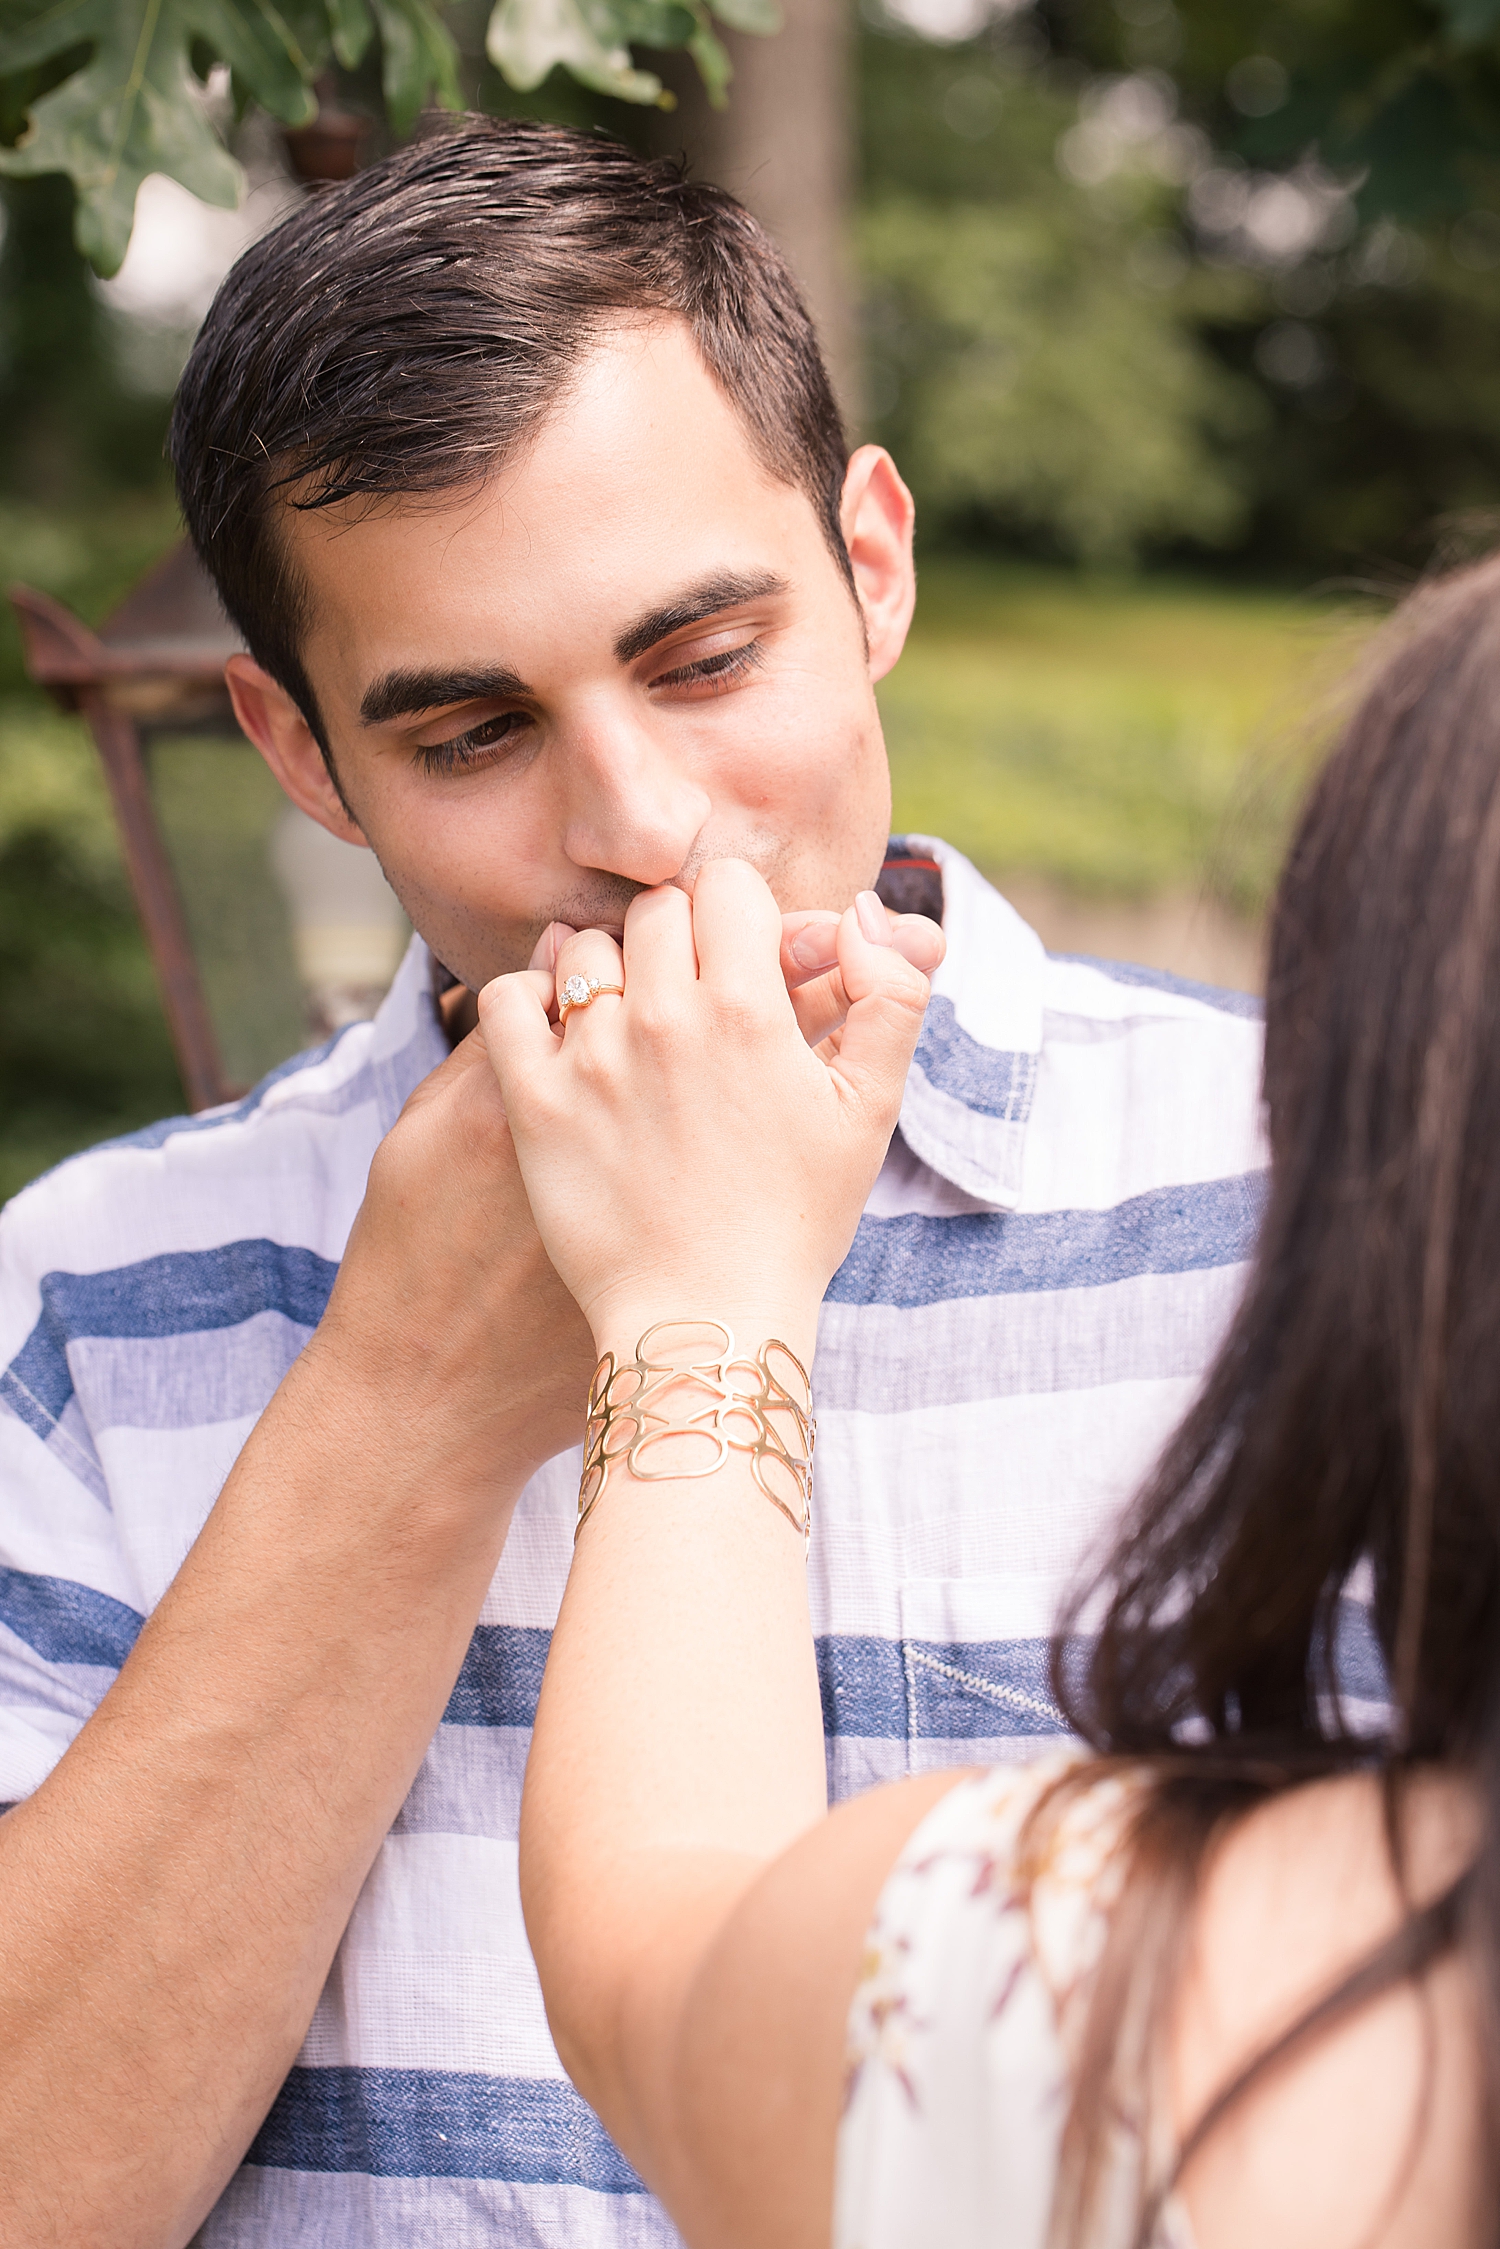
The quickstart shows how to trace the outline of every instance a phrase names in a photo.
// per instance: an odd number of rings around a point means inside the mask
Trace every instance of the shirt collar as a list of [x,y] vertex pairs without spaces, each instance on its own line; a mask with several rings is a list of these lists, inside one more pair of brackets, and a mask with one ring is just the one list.
[[979,1202],[997,1208],[1013,1208],[1020,1198],[1025,1134],[1042,1046],[1042,972],[1046,954],[1036,933],[962,855],[938,839],[913,836],[901,839],[908,848],[928,853],[942,868],[947,955],[932,982],[932,995],[903,1098],[899,1127],[908,1146],[926,1165]]
[[366,1065],[374,1081],[382,1134],[390,1129],[414,1088],[447,1058],[449,1050],[433,991],[432,956],[423,939],[414,935],[393,981],[371,1025]]
[[[899,840],[906,849],[932,857],[942,869],[947,956],[933,978],[931,999],[903,1098],[899,1127],[908,1146],[922,1162],[975,1200],[996,1208],[1013,1208],[1020,1196],[1023,1146],[1042,1042],[1042,943],[1033,930],[961,854],[938,839],[910,835]],[[432,957],[421,937],[415,937],[374,1020],[368,1060],[377,1081],[383,1130],[390,1128],[408,1095],[449,1052],[432,991]]]

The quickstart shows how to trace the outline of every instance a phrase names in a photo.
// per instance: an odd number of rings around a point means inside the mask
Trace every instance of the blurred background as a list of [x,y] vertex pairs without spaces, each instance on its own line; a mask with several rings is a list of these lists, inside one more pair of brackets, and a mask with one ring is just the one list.
[[[1389,600],[1424,570],[1490,544],[1500,498],[1500,0],[862,0],[788,0],[779,30],[727,8],[728,106],[716,109],[689,52],[635,40],[633,101],[550,65],[500,70],[480,6],[441,9],[456,55],[450,92],[472,107],[598,125],[729,185],[781,235],[819,319],[854,435],[889,444],[919,499],[921,599],[908,655],[882,691],[899,828],[944,834],[993,875],[1054,949],[1132,958],[1254,989],[1264,904],[1336,679]],[[216,209],[161,173],[143,179],[124,263],[102,280],[76,248],[74,186],[60,171],[0,180],[0,566],[96,626],[178,537],[161,448],[173,383],[217,282],[242,247],[307,191],[307,172],[378,156],[395,131],[378,48],[318,75],[319,124],[288,132],[196,54],[193,98],[245,170],[241,205]],[[0,615],[0,1199],[68,1151],[186,1105],[90,730],[28,679],[15,616]],[[374,1006],[405,930],[366,859],[290,825],[254,752],[188,725],[147,737],[151,790],[230,1086],[244,1087],[314,1035]],[[27,151],[27,108],[79,58],[4,78],[7,0],[0,10],[0,150]]]

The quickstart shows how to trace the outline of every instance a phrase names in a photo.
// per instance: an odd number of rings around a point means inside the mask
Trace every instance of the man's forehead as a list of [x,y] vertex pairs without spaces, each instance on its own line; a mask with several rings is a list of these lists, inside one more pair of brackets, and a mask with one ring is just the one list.
[[357,491],[308,508],[293,484],[286,491],[281,525],[291,544],[325,568],[337,569],[353,547],[421,550],[480,541],[496,555],[503,541],[518,566],[539,546],[560,550],[619,531],[648,541],[654,523],[713,539],[715,518],[812,511],[799,485],[769,470],[740,415],[712,376],[683,322],[627,323],[601,333],[520,445],[476,464],[473,476],[435,489],[376,493]]
[[591,661],[631,660],[675,630],[739,602],[814,583],[830,564],[825,529],[802,490],[771,477],[752,451],[744,428],[685,335],[632,333],[596,355],[523,451],[459,489],[337,502],[300,516],[287,509],[290,558],[309,594],[306,643],[316,670],[349,707],[413,709],[413,674],[509,669],[518,681],[568,668],[587,643]]

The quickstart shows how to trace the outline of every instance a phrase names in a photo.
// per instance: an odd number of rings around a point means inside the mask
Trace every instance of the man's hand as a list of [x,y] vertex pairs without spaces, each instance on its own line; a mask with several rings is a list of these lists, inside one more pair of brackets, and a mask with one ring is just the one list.
[[0,2146],[0,2242],[36,2249],[177,2249],[189,2240],[238,2165],[299,2048],[358,1893],[444,1713],[522,1485],[540,1462],[579,1437],[594,1354],[587,1327],[539,1247],[489,1060],[471,1039],[418,1089],[380,1150],[325,1318],[257,1423],[191,1551],[98,1710],[38,1792],[0,1820]]
[[414,1091],[372,1163],[366,1199],[356,1219],[327,1312],[307,1355],[367,1389],[373,1399],[398,1393],[427,1460],[466,1488],[514,1497],[536,1467],[579,1440],[594,1361],[587,1325],[542,1250],[520,1177],[501,1096],[480,1036],[475,1031]]

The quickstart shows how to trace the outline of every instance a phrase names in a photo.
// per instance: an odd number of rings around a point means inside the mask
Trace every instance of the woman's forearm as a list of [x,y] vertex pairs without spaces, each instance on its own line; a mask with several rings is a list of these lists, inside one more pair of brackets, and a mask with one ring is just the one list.
[[[691,900],[674,884],[640,895],[628,907],[622,948],[601,930],[567,940],[554,971],[502,978],[480,995],[481,1026],[502,1088],[532,1208],[553,1266],[572,1292],[601,1351],[619,1355],[622,1387],[608,1393],[654,1431],[661,1353],[704,1376],[714,1426],[776,1453],[776,1474],[763,1451],[755,1463],[779,1485],[791,1450],[809,1452],[800,1378],[772,1353],[757,1372],[744,1366],[776,1338],[808,1367],[829,1279],[846,1255],[888,1144],[927,998],[926,981],[892,950],[885,910],[871,893],[838,922],[837,956],[850,1009],[828,1061],[808,1051],[779,966],[781,920],[769,887],[751,866],[711,860],[697,872]],[[738,1449],[699,1478],[673,1446],[652,1450],[650,1481],[617,1458],[584,1526],[545,1676],[521,1820],[522,1900],[554,2032],[565,2063],[609,2128],[675,2210],[680,2172],[692,2170],[680,2131],[683,2008],[715,1935],[767,1863],[826,1811],[822,1724],[805,1586],[804,1538],[756,1481],[751,1457]],[[728,1323],[734,1347],[704,1361],[682,1323]],[[560,1036],[547,1015],[550,1000],[567,1001]],[[703,1431],[704,1385],[686,1409]],[[672,1324],[636,1356],[654,1322]]]
[[[640,1482],[618,1463],[580,1536],[542,1693],[521,1823],[521,1880],[526,1919],[559,2048],[570,2072],[626,2152],[663,2188],[673,2164],[674,2077],[682,2013],[694,1976],[727,1917],[763,1868],[827,1809],[820,1701],[808,1614],[803,1540],[755,1481],[746,1455],[736,1452],[709,1477]],[[743,1314],[737,1338],[753,1350],[772,1328],[753,1334]]]

